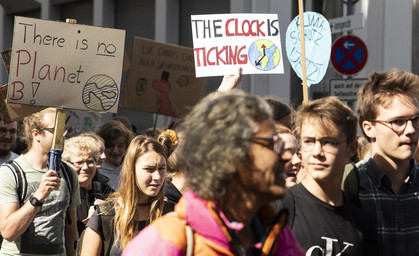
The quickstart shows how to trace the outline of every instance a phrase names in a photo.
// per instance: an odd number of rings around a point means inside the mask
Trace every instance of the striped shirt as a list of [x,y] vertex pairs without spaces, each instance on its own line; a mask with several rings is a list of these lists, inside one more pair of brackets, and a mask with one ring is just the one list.
[[372,218],[376,221],[376,227],[381,249],[381,255],[389,256],[410,255],[419,255],[419,176],[418,174],[419,168],[412,159],[411,169],[407,178],[400,188],[398,194],[394,193],[391,187],[391,182],[389,178],[375,163],[370,157],[358,164],[359,180],[359,197],[362,209],[366,212],[370,213]]

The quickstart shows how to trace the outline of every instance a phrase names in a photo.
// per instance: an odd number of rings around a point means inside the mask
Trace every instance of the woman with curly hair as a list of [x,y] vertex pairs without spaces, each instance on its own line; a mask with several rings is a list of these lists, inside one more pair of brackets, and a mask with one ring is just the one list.
[[164,208],[164,186],[166,175],[167,157],[170,150],[166,147],[172,145],[166,141],[170,139],[170,135],[162,133],[157,140],[153,138],[142,135],[136,136],[131,142],[127,150],[122,167],[119,187],[115,193],[110,196],[106,203],[98,205],[95,212],[87,224],[81,248],[81,255],[120,255],[122,251],[136,234],[152,221],[156,219],[163,214]]

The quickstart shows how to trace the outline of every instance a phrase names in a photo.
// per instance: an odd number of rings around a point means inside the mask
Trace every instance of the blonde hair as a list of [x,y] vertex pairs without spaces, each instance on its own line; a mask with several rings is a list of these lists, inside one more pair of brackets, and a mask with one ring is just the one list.
[[[41,132],[43,128],[47,128],[45,123],[44,116],[47,114],[52,113],[56,114],[56,109],[54,108],[47,108],[39,112],[33,114],[24,118],[23,122],[24,126],[24,131],[25,137],[24,137],[29,149],[32,147],[33,137],[32,132],[33,128]],[[47,127],[50,128],[52,127]]]
[[[118,190],[110,197],[111,201],[115,202],[115,210],[114,227],[115,241],[119,242],[121,249],[124,249],[136,234],[138,227],[135,218],[137,211],[137,207],[144,194],[139,188],[137,184],[137,179],[135,169],[136,160],[148,152],[154,151],[164,156],[164,157],[167,162],[167,155],[170,150],[164,145],[169,145],[172,143],[165,143],[165,141],[157,140],[153,138],[142,135],[137,135],[131,142],[127,150],[120,175],[120,182]],[[161,216],[163,212],[164,200],[163,202],[164,192],[164,185],[157,195],[151,201],[149,215],[147,221],[149,223]]]
[[65,161],[70,161],[73,155],[74,156],[78,156],[82,154],[85,154],[91,156],[96,161],[99,159],[100,155],[100,149],[97,144],[95,139],[93,137],[81,136],[79,135],[66,140],[65,141],[65,145],[64,150],[62,154],[62,159]]

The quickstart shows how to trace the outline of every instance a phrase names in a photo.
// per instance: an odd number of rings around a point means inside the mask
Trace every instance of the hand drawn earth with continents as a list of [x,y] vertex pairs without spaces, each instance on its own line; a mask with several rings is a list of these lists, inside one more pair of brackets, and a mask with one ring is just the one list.
[[255,67],[260,70],[264,71],[268,71],[273,69],[279,64],[280,60],[280,52],[278,48],[275,44],[268,40],[264,39],[253,42],[249,48],[248,56],[250,61],[253,65]]
[[113,78],[103,74],[95,75],[88,79],[83,89],[82,96],[83,102],[88,109],[95,111],[106,111],[113,107],[117,101],[118,97],[118,88]]

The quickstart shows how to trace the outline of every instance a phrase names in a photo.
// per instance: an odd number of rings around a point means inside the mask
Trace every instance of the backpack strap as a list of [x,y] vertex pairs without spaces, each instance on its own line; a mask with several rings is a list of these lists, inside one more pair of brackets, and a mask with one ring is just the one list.
[[12,160],[11,160],[7,162],[2,165],[8,167],[11,171],[14,177],[17,187],[17,192],[19,200],[19,204],[22,205],[26,196],[27,190],[27,181],[25,173],[21,167],[18,163]]
[[347,164],[345,167],[344,178],[343,176],[342,187],[346,199],[352,202],[360,208],[361,204],[359,198],[359,174],[356,166],[352,164]]
[[[187,222],[184,219],[182,220],[185,225],[186,246],[185,255],[186,256],[191,256],[193,255],[194,245],[194,232],[193,230]],[[168,216],[174,216],[178,217],[178,214],[174,211],[173,211],[166,214]]]
[[282,209],[276,216],[272,226],[268,229],[266,234],[262,241],[262,246],[260,251],[260,255],[263,256],[272,255],[272,253],[275,249],[274,245],[275,245],[277,239],[278,239],[279,235],[283,229],[287,224],[288,211],[286,209]]
[[114,241],[114,220],[115,212],[113,203],[108,202],[106,203],[99,204],[94,206],[97,212],[101,222],[103,239],[102,244],[102,251],[101,255],[109,255],[111,249]]
[[61,162],[60,166],[60,170],[66,182],[70,195],[70,205],[72,201],[71,200],[74,188],[73,180],[73,176],[72,172],[75,171],[69,167],[66,163],[62,162]]

